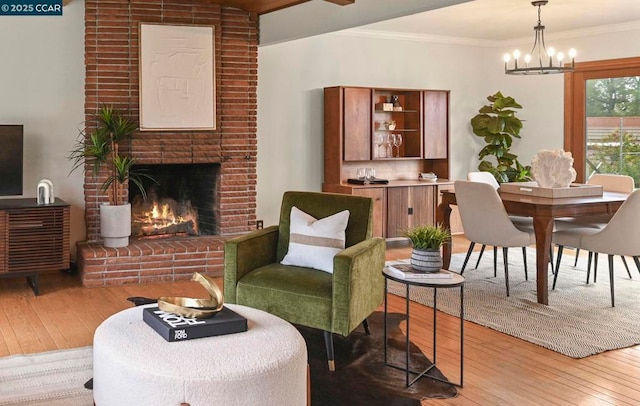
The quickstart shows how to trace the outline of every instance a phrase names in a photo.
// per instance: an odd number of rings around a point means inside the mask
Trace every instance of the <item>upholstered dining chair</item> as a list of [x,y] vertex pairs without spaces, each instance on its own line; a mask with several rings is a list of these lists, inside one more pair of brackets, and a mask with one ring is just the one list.
[[[635,181],[631,176],[614,174],[604,174],[596,173],[589,178],[586,184],[594,185],[598,185],[602,186],[604,191],[630,194],[634,191],[635,185]],[[602,229],[612,217],[609,215],[602,215],[600,216],[574,218],[564,218],[555,220],[555,227],[559,230],[570,228],[589,228]],[[631,274],[626,260],[623,255],[621,258],[629,276],[631,279]],[[580,249],[576,247],[576,252],[573,266],[577,265]],[[596,264],[594,268],[594,283],[597,275],[597,252],[596,254]],[[559,263],[560,262],[556,262],[556,269]],[[563,254],[559,251],[559,255]],[[638,270],[640,273],[640,266]]]
[[467,172],[467,180],[469,181],[486,183],[491,185],[495,190],[499,189],[500,185],[495,178],[490,172],[483,171]]
[[[490,184],[484,183],[458,180],[454,185],[457,203],[465,235],[470,244],[465,260],[465,265],[476,243],[498,247],[502,246],[506,288],[506,293],[509,297],[508,252],[508,247],[525,247],[535,242],[535,234],[531,231],[521,230],[511,221],[497,192]],[[525,266],[525,279],[527,279],[527,271]],[[460,273],[464,273],[464,265]]]
[[[608,257],[609,273],[611,296],[611,306],[615,307],[614,286],[614,276],[613,257],[616,255],[633,257],[636,264],[640,269],[640,243],[640,190],[636,190],[629,196],[610,220],[602,229],[588,228],[571,228],[555,231],[553,235],[553,241],[561,247],[566,245],[587,250],[591,253],[606,253]],[[555,288],[559,268],[557,266],[552,287]],[[587,273],[589,272],[591,259],[590,254]],[[587,274],[587,282],[589,277]]]
[[[373,199],[367,197],[328,193],[288,191],[283,196],[278,224],[229,240],[225,243],[224,276],[224,302],[241,304],[267,311],[292,323],[323,330],[330,371],[335,370],[332,334],[347,335],[362,323],[368,334],[366,319],[383,302],[384,286],[385,240],[372,236]],[[345,210],[348,218],[344,228]]]
[[[482,182],[491,185],[495,190],[499,189],[500,185],[495,178],[490,172],[482,171],[467,172],[467,180],[475,182]],[[514,216],[509,216],[513,223],[517,226],[528,231],[533,230],[532,218],[528,217]],[[494,266],[494,277],[497,273],[497,253],[498,247],[494,246],[493,248]],[[486,245],[482,244],[474,269],[477,269],[484,252]],[[526,247],[522,247],[523,255],[523,259],[526,271],[527,262],[526,257]],[[464,262],[462,270],[463,272],[466,265],[466,261]]]

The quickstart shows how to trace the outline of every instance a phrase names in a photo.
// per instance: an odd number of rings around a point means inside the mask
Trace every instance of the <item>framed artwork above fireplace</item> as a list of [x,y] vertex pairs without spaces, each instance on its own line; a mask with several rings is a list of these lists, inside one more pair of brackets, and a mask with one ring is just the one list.
[[214,26],[152,24],[140,23],[140,131],[207,130],[216,130],[215,81],[215,54],[214,37]]

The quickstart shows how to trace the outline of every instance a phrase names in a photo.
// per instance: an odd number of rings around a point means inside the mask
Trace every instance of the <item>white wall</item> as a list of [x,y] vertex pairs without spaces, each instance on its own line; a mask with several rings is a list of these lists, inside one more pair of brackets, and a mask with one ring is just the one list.
[[[523,164],[527,164],[539,149],[563,147],[563,120],[564,86],[563,75],[537,76],[512,76],[504,74],[502,58],[505,48],[441,44],[418,41],[358,36],[346,31],[266,46],[259,47],[258,114],[258,171],[257,218],[264,219],[265,225],[277,223],[282,193],[287,190],[303,190],[320,191],[323,174],[323,118],[322,89],[328,86],[345,85],[373,87],[443,89],[451,90],[450,109],[451,162],[452,178],[464,178],[469,170],[475,169],[479,162],[477,154],[484,144],[471,130],[469,120],[486,101],[487,96],[499,90],[515,99],[524,107],[519,115],[525,121],[521,140],[516,140],[512,151],[518,155]],[[554,42],[556,49],[575,47],[578,51],[578,61],[640,56],[640,41],[630,41],[640,36],[640,28],[629,31],[565,39]],[[520,49],[527,49],[532,44],[523,44]]]
[[84,207],[82,173],[78,172],[68,177],[71,166],[67,156],[73,145],[84,118],[84,1],[75,0],[63,8],[63,16],[2,16],[0,26],[0,124],[24,124],[24,174],[23,197],[35,197],[37,184],[41,178],[52,179],[56,195],[71,204],[71,230],[72,250],[75,250],[75,241],[84,239]]

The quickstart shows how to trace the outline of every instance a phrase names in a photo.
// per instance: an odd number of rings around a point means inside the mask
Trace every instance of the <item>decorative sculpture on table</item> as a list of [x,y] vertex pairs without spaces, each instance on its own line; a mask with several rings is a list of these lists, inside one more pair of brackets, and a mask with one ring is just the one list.
[[158,298],[158,305],[160,309],[167,312],[174,313],[189,318],[206,318],[211,317],[223,309],[223,294],[212,278],[206,275],[195,272],[191,279],[200,283],[205,289],[209,295],[209,298],[166,297],[162,297]]
[[570,152],[566,152],[561,149],[555,149],[553,150],[540,150],[533,158],[531,164],[531,171],[534,179],[538,184],[539,187],[548,188],[567,188],[576,178],[576,172],[573,166],[574,160]]

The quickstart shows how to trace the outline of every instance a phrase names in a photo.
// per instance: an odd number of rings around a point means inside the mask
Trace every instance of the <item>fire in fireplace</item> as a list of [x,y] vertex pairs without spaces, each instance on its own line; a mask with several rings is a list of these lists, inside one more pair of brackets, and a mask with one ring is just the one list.
[[140,195],[136,197],[132,203],[132,235],[137,236],[176,235],[198,235],[197,218],[197,211],[193,209],[190,201],[178,203],[175,199],[169,198],[163,198],[159,199],[155,193],[150,193],[145,202]]
[[216,235],[216,220],[215,195],[219,166],[215,164],[163,164],[161,165],[135,165],[134,170],[141,171],[151,176],[157,183],[144,178],[143,183],[147,196],[146,201],[137,189],[130,187],[129,193],[132,209],[132,236],[140,238],[163,237],[179,235]]

